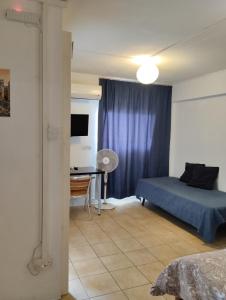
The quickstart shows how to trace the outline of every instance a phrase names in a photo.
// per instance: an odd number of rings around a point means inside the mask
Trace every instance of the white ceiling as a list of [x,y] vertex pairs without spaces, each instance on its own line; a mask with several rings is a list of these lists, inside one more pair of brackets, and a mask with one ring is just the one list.
[[[160,51],[159,55],[161,63],[159,64],[160,76],[158,82],[171,84],[179,81],[226,68],[226,0],[69,0],[68,6],[65,10],[64,19],[64,29],[72,32],[74,44],[74,55],[71,69],[76,72],[95,74],[107,77],[134,79],[137,67],[131,60],[131,56],[142,55],[154,55]],[[170,48],[162,52],[161,50],[168,47]]]

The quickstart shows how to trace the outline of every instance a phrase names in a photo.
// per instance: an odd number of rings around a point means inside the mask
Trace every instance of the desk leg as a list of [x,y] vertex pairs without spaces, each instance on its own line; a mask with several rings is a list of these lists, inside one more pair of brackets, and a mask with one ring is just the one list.
[[91,207],[92,201],[92,176],[91,178],[89,190],[89,204],[88,202],[89,207]]
[[102,176],[101,174],[97,174],[96,177],[96,195],[98,202],[98,215],[102,214],[101,213],[101,182]]

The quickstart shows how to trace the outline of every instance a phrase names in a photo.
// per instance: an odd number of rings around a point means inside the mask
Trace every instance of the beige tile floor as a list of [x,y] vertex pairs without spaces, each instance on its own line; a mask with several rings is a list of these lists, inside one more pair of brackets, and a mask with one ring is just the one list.
[[172,260],[178,257],[195,253],[209,251],[226,247],[226,237],[222,235],[219,236],[214,244],[209,245],[204,243],[189,227],[159,210],[142,207],[139,201],[134,196],[130,198],[118,201],[117,209],[103,212],[100,217],[94,212],[91,219],[82,207],[75,207],[71,208],[69,256],[69,287],[70,295],[65,296],[63,300],[70,300],[74,299],[79,300],[122,300],[175,299],[171,296],[153,297],[149,292],[151,285],[164,267]]

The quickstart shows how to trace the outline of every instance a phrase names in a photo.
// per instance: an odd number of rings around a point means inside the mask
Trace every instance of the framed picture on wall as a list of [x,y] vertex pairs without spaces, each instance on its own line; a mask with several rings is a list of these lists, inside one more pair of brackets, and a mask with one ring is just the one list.
[[0,117],[10,117],[10,70],[6,69],[0,69]]

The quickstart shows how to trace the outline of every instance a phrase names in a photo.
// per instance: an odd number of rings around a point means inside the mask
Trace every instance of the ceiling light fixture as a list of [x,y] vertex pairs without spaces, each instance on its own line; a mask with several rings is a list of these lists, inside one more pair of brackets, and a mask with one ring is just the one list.
[[138,81],[143,84],[150,84],[156,81],[159,75],[159,70],[155,63],[149,60],[148,60],[142,64],[138,69],[136,75]]

